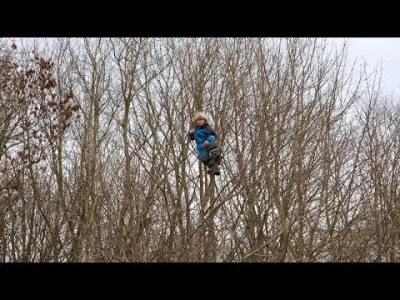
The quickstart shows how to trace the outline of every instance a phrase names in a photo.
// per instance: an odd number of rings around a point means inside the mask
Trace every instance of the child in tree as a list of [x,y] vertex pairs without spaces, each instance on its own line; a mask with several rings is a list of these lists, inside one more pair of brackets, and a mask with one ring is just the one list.
[[208,123],[207,119],[204,113],[200,112],[195,114],[193,120],[195,123],[195,127],[190,129],[187,134],[190,140],[195,140],[197,153],[199,160],[208,168],[207,172],[211,175],[220,175],[220,171],[219,166],[221,158],[221,152],[216,143],[217,135],[212,127]]

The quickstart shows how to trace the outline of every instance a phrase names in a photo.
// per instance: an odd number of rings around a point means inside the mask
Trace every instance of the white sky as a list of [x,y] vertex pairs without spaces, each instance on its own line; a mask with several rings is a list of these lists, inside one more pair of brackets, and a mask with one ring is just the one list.
[[[400,94],[400,38],[346,38],[349,44],[348,51],[348,57],[349,61],[353,61],[357,58],[357,63],[361,64],[365,60],[368,65],[367,71],[371,71],[382,66],[382,80],[381,84],[383,89],[388,93]],[[341,42],[345,40],[342,38],[337,38],[336,41]]]
[[[328,38],[328,40],[335,41],[341,43],[345,40],[349,43],[348,52],[348,57],[349,61],[357,60],[358,65],[362,64],[365,59],[368,65],[367,71],[371,72],[376,68],[380,68],[382,65],[382,87],[388,94],[393,93],[400,95],[400,38]],[[30,39],[25,38],[21,39],[26,41]],[[48,40],[52,40],[50,37]]]

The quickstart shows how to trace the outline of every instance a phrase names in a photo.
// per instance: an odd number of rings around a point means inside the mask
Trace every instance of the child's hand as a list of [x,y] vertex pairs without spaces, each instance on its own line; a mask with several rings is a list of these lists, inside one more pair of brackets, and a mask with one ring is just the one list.
[[205,146],[203,146],[205,150],[206,149],[207,149],[209,145],[209,142],[206,140],[203,145]]
[[191,130],[190,128],[190,133],[194,133],[195,129],[193,127]]

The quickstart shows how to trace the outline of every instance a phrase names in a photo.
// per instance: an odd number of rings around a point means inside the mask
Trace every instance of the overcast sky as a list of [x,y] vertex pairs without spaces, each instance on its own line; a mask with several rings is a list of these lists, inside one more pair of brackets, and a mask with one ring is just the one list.
[[[352,61],[356,59],[361,64],[364,58],[369,66],[368,70],[371,71],[378,65],[382,64],[382,85],[388,93],[392,93],[400,94],[400,38],[346,38],[349,44],[348,53],[348,59]],[[336,41],[342,42],[344,38],[337,38]]]
[[382,86],[387,93],[391,93],[400,94],[400,38],[329,38],[328,40],[341,43],[345,40],[347,40],[349,45],[348,50],[348,57],[349,61],[353,61],[356,59],[359,64],[361,64],[365,58],[369,66],[367,70],[371,72],[375,68],[380,64],[382,64]]

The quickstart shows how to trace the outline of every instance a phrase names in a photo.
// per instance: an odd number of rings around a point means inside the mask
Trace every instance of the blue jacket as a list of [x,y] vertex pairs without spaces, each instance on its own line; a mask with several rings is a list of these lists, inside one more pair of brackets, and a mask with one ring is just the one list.
[[200,158],[202,157],[206,157],[210,154],[208,152],[205,148],[204,150],[204,145],[203,145],[206,140],[210,142],[214,142],[217,140],[217,136],[214,130],[208,123],[204,123],[204,125],[196,125],[194,133],[190,133],[190,131],[187,132],[187,136],[192,140],[196,140],[196,147],[197,153]]

